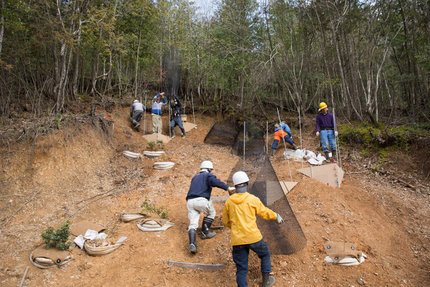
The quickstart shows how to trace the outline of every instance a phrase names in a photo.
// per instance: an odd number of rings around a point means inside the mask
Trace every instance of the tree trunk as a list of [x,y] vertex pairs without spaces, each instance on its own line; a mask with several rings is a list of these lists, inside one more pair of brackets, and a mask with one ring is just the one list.
[[[5,20],[3,14],[3,12],[0,18],[0,59],[1,57],[2,47],[4,31]],[[5,10],[5,1],[3,0],[1,0],[1,10]]]

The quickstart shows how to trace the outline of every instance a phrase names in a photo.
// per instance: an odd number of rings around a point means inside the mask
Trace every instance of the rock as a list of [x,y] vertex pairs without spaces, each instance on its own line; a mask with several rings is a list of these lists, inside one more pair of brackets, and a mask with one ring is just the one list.
[[358,284],[362,286],[366,284],[366,282],[361,278],[359,278],[356,280]]

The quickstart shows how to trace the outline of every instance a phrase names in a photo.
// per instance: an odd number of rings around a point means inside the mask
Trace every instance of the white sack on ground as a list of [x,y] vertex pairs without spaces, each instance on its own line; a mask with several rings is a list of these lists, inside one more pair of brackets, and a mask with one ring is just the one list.
[[307,161],[309,163],[313,165],[321,165],[326,159],[325,157],[318,153],[318,157],[314,152],[304,149],[298,149],[294,151],[292,150],[286,150],[284,153],[284,158],[287,159],[299,160],[303,159]]

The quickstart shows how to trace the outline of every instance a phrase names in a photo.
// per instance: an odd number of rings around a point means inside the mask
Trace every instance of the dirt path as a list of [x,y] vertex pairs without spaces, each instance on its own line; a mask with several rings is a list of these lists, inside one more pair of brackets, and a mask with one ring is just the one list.
[[[165,146],[166,155],[156,161],[172,161],[177,164],[170,170],[153,171],[153,159],[131,160],[121,156],[124,150],[143,152],[148,144],[128,126],[127,108],[116,110],[111,114],[116,126],[110,144],[102,133],[89,126],[64,130],[39,140],[33,150],[30,146],[17,146],[11,151],[1,152],[0,218],[2,225],[0,229],[0,286],[18,286],[26,267],[30,267],[24,286],[31,286],[235,286],[235,267],[232,261],[228,230],[218,231],[216,238],[206,241],[198,240],[199,253],[195,256],[188,254],[187,217],[185,197],[192,177],[197,171],[201,161],[208,159],[213,160],[217,177],[225,181],[240,158],[231,154],[231,148],[205,145],[202,141],[215,120],[204,117],[197,118],[198,129],[189,132],[186,138],[177,137]],[[417,192],[399,185],[394,185],[352,163],[344,162],[345,178],[340,189],[331,188],[298,173],[301,162],[290,162],[293,179],[299,183],[287,197],[307,238],[307,246],[301,252],[288,256],[272,255],[272,267],[279,286],[430,286],[430,231],[429,192]],[[100,257],[90,257],[76,247],[72,249],[73,261],[60,268],[40,269],[33,266],[28,260],[30,252],[41,243],[40,233],[48,226],[60,226],[67,218],[73,222],[88,219],[105,226],[111,238],[128,237],[123,246],[111,254]],[[120,223],[120,213],[138,207],[146,200],[169,211],[169,218],[176,225],[164,232],[145,233],[137,229],[136,223]],[[369,257],[363,264],[353,267],[338,267],[324,262],[324,244],[328,241],[347,241],[353,243]],[[167,266],[168,260],[204,263],[225,263],[226,268],[216,271],[203,271]],[[287,162],[282,160],[280,148],[272,163],[280,180],[290,180]],[[257,256],[250,255],[249,286],[259,286],[261,278]],[[316,140],[305,133],[303,141],[306,147],[316,150]],[[225,191],[214,189],[213,198],[225,196]],[[222,213],[223,203],[215,203],[218,216]]]

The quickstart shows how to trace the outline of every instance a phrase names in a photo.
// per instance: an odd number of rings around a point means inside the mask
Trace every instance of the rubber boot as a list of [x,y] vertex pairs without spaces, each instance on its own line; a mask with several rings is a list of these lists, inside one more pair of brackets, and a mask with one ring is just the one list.
[[276,150],[272,149],[271,156],[269,157],[273,159],[274,157],[274,151]]
[[206,217],[204,217],[203,220],[201,231],[201,238],[204,239],[208,239],[213,237],[217,234],[214,232],[210,232],[209,229],[213,221],[213,219]]
[[175,134],[174,129],[171,129],[171,137],[172,139],[175,138]]
[[299,148],[294,144],[292,145],[294,150],[297,150]]
[[186,134],[184,129],[182,129],[182,135],[180,136],[185,137],[186,137]]
[[188,232],[190,245],[189,248],[190,253],[195,254],[198,252],[196,240],[196,230],[194,229],[190,229]]
[[271,276],[270,277],[270,273],[262,273],[263,277],[263,281],[262,286],[265,287],[269,287],[273,286],[276,281],[275,277]]

